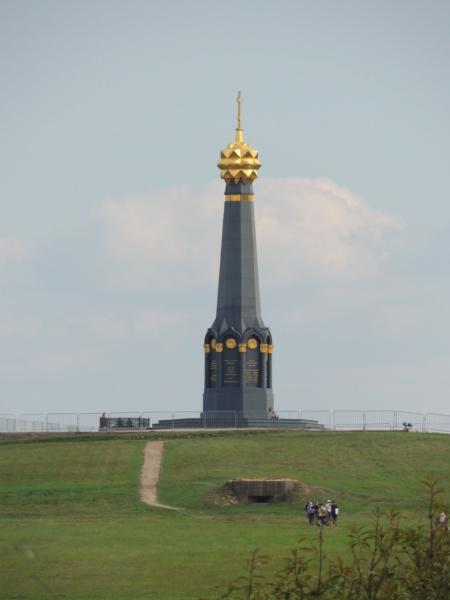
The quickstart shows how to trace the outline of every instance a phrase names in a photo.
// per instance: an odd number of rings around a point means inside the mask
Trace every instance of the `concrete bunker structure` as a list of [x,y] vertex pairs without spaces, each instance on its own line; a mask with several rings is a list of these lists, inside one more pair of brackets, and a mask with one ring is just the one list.
[[236,479],[227,481],[224,487],[227,494],[235,498],[238,502],[250,504],[265,504],[284,501],[289,493],[296,491],[299,486],[298,481],[284,478],[272,479],[261,479]]

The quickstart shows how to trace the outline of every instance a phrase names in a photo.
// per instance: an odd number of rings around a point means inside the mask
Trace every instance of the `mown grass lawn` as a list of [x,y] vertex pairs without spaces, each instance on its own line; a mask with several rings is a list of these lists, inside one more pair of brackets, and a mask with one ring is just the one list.
[[[340,505],[339,527],[325,531],[325,553],[330,556],[347,553],[345,523],[366,521],[378,505],[385,508],[394,503],[410,520],[421,498],[420,482],[428,474],[450,480],[449,437],[431,434],[318,432],[244,432],[158,435],[166,440],[159,501],[181,508],[180,512],[148,507],[139,500],[139,476],[144,446],[154,435],[69,436],[56,438],[0,439],[0,551],[4,553],[0,562],[0,598],[51,598],[47,585],[61,598],[143,598],[186,599],[213,596],[215,585],[239,575],[250,550],[259,547],[274,558],[267,569],[275,570],[299,538],[316,541],[317,530],[307,526],[303,508],[306,499],[323,501],[334,496]],[[218,490],[226,480],[238,477],[290,477],[302,482],[304,492],[287,503],[258,506],[241,505],[223,506],[216,503]]]

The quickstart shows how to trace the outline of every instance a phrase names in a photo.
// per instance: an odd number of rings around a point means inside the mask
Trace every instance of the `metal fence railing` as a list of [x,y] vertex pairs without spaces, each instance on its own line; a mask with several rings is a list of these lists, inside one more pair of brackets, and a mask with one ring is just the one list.
[[323,425],[323,428],[327,430],[333,428],[332,417],[332,413],[328,411],[318,410],[308,410],[306,411],[301,411],[301,418],[305,425],[303,428],[306,429],[311,429],[313,424],[317,422]]
[[396,428],[396,411],[377,411],[371,410],[369,411],[365,411],[365,426],[366,430],[392,430]]
[[365,430],[365,424],[364,411],[336,410],[333,414],[333,428],[337,430]]
[[450,433],[450,416],[448,415],[437,414],[427,413],[424,417],[424,421],[423,430],[427,432]]
[[124,412],[102,413],[98,412],[86,413],[42,413],[22,414],[18,419],[12,414],[0,414],[0,433],[57,432],[66,433],[79,432],[149,430],[216,429],[256,428],[277,429],[356,431],[410,431],[444,433],[450,434],[450,415],[429,413],[423,414],[414,412],[386,410],[353,411],[349,410],[323,411],[305,410],[307,411],[280,411],[276,413],[268,414],[263,411],[250,412],[216,411],[205,412],[197,411],[170,411]]

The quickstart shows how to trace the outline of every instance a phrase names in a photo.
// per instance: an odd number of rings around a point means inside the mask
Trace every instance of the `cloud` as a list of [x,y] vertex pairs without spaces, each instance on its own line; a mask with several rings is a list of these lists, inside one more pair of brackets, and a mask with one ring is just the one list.
[[258,211],[257,222],[258,241],[264,257],[264,272],[269,272],[278,284],[291,284],[306,278],[318,281],[352,280],[373,276],[379,273],[382,263],[389,257],[391,240],[390,235],[406,227],[400,218],[372,209],[364,199],[329,179],[307,179],[293,178],[280,180],[272,179],[264,181],[260,191],[261,205]]
[[51,378],[62,377],[75,373],[82,374],[78,376],[84,377],[87,371],[94,370],[98,373],[101,369],[105,368],[104,356],[93,348],[80,347],[78,348],[67,348],[61,349],[57,352],[52,348],[46,348],[38,354],[34,354],[29,363],[28,368],[28,372],[44,375]]
[[175,326],[182,322],[184,315],[181,313],[167,310],[157,309],[145,309],[136,313],[133,318],[133,326],[134,330],[138,335],[147,336],[153,334],[160,334],[171,330],[173,331]]
[[[142,344],[150,337],[158,347],[172,341],[192,320],[201,328],[206,328],[213,318],[219,268],[224,184],[217,180],[197,191],[184,187],[175,187],[139,196],[105,200],[92,207],[93,229],[88,222],[83,230],[90,234],[81,238],[59,238],[44,252],[40,252],[40,261],[11,287],[0,324],[0,337],[26,348],[33,370],[49,374],[69,371],[94,364],[91,355],[95,346],[97,359],[102,365],[107,354],[132,342]],[[381,307],[370,318],[370,323],[392,323],[390,330],[392,336],[409,330],[415,322],[416,306],[405,309],[404,281],[395,302],[385,276],[381,287],[377,276],[393,246],[392,241],[405,225],[399,218],[372,209],[365,200],[331,180],[291,179],[262,179],[255,182],[255,217],[261,279],[265,313],[302,328],[334,320],[341,324],[352,312],[352,321],[359,325],[366,312],[357,320],[352,307],[375,305]],[[24,240],[2,237],[0,241],[0,259],[21,260],[33,252],[33,245]],[[16,370],[21,368],[19,359],[5,355],[5,360]],[[27,282],[33,286],[33,293],[23,294]],[[387,291],[391,294],[388,305],[382,294]],[[411,289],[407,289],[408,307],[411,303]]]
[[210,247],[219,235],[221,219],[220,193],[214,184],[205,188],[200,195],[184,187],[172,188],[138,197],[125,198],[118,200],[107,199],[93,207],[92,214],[102,223],[105,234],[105,244],[111,260],[106,277],[112,285],[137,289],[156,289],[173,291],[203,280],[212,279],[220,251],[220,238],[215,249],[215,260],[211,259]]
[[40,318],[23,317],[20,321],[13,324],[9,322],[5,323],[0,323],[0,337],[17,336],[32,337],[37,335],[41,331],[43,324],[43,320]]
[[178,311],[154,308],[142,308],[134,312],[130,315],[128,311],[112,314],[96,314],[90,317],[89,322],[90,327],[95,334],[101,338],[117,341],[132,337],[136,335],[145,337],[169,331],[173,332],[175,327],[183,320],[183,314]]
[[19,261],[30,256],[34,253],[34,246],[29,240],[19,239],[21,238],[4,237],[0,236],[0,263],[2,263],[11,260]]
[[[328,179],[314,179],[290,178],[286,179],[262,179],[255,183],[255,215],[260,268],[266,285],[291,285],[304,279],[327,281],[340,279],[351,280],[375,276],[391,253],[392,237],[406,226],[401,218],[372,209],[364,199],[342,186]],[[109,282],[114,285],[144,289],[174,290],[217,281],[223,208],[223,183],[219,181],[210,184],[197,193],[185,187],[172,188],[138,197],[105,200],[93,207],[92,212],[103,226],[107,251],[111,260],[107,274]]]

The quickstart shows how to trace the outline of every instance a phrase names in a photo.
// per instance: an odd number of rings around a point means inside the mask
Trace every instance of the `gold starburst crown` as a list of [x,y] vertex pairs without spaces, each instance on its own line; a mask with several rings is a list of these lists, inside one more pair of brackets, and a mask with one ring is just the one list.
[[258,159],[258,151],[252,149],[250,145],[243,140],[241,124],[241,95],[239,91],[237,100],[238,104],[238,125],[234,142],[228,144],[227,148],[221,151],[220,155],[220,159],[217,165],[221,172],[221,178],[225,180],[227,184],[233,181],[237,184],[240,180],[244,183],[251,182],[258,177],[257,172],[261,165]]

